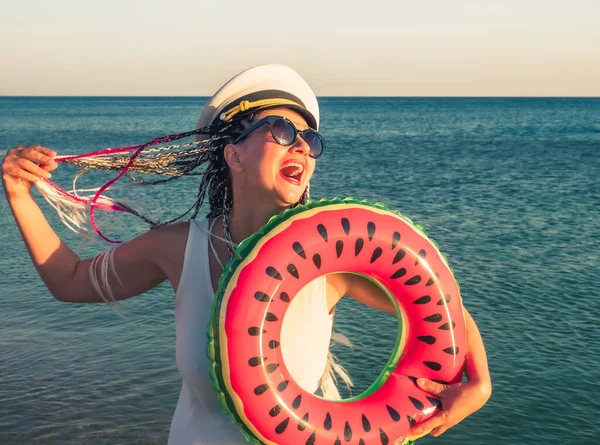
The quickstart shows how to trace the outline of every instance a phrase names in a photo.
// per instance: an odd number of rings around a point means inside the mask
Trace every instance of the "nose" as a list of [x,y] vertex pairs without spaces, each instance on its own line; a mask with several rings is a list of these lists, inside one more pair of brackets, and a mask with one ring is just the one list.
[[310,147],[302,137],[303,136],[299,133],[297,136],[296,140],[289,149],[294,153],[300,153],[304,155],[309,155],[310,151]]

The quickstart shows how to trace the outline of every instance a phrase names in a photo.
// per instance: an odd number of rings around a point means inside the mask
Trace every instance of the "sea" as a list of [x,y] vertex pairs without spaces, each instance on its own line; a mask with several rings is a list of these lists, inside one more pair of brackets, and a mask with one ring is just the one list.
[[[382,98],[320,97],[321,131],[327,144],[311,182],[311,198],[353,197],[386,204],[422,226],[445,254],[459,284],[465,306],[474,317],[485,343],[494,393],[486,405],[438,438],[426,437],[416,442],[422,445],[479,444],[596,444],[600,438],[600,192],[600,98]],[[119,316],[107,305],[68,304],[56,301],[44,286],[31,263],[7,203],[3,199],[0,210],[0,443],[8,445],[35,444],[165,444],[181,385],[175,359],[174,293],[167,283],[118,305]],[[74,154],[144,143],[159,136],[192,130],[207,97],[0,97],[0,154],[18,145],[41,144],[61,154]],[[336,313],[334,330],[346,336],[352,345],[332,341],[331,349],[355,382],[351,391],[339,382],[343,396],[359,395],[375,381],[394,348],[399,332],[395,318],[344,297]],[[118,192],[142,202],[166,218],[183,214],[193,203],[199,178],[194,176],[151,187],[121,187]],[[48,204],[33,191],[48,220],[62,240],[82,257],[95,256],[109,245],[81,237],[67,228]],[[118,216],[113,227],[126,227],[114,235],[126,240],[149,229],[143,222]],[[79,169],[62,165],[53,174],[54,181],[68,188]],[[83,174],[81,187],[101,186],[107,172]]]

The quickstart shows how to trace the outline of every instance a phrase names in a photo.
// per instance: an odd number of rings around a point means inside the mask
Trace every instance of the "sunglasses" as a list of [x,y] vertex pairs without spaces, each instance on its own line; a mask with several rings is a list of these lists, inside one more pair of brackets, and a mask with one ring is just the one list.
[[290,146],[296,142],[299,133],[304,141],[310,148],[309,156],[316,159],[322,154],[324,147],[324,142],[320,134],[316,131],[310,128],[301,131],[297,129],[293,123],[286,118],[279,116],[274,116],[270,115],[256,122],[239,135],[233,142],[235,144],[263,125],[268,123],[273,139],[282,146]]

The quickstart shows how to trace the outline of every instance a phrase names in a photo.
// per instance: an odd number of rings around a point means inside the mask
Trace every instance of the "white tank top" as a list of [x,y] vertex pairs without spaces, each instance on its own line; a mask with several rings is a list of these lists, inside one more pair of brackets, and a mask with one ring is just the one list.
[[[191,220],[182,273],[176,297],[176,361],[182,380],[182,387],[170,430],[168,445],[247,445],[239,429],[222,410],[210,382],[209,369],[210,363],[206,355],[206,330],[211,314],[214,298],[209,267],[208,220],[200,221]],[[282,325],[282,352],[285,364],[291,375],[305,390],[313,392],[318,388],[320,379],[326,368],[333,318],[328,312],[326,300],[326,279],[322,277],[308,284],[294,299]],[[311,363],[310,368],[305,365]]]

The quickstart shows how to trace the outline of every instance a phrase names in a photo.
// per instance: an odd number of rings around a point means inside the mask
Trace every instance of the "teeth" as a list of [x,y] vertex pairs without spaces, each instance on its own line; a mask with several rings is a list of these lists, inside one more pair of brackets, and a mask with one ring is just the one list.
[[303,171],[303,165],[297,162],[291,161],[284,164],[281,169],[293,167],[296,167]]
[[282,166],[280,170],[284,171],[285,176],[292,176],[290,177],[296,176],[300,174],[304,171],[304,169],[303,165],[297,162],[291,161],[286,163]]

